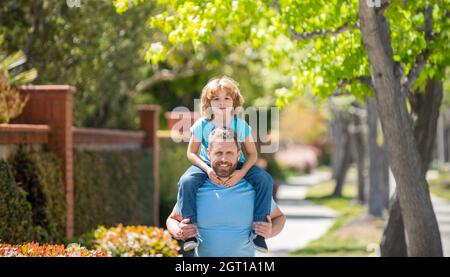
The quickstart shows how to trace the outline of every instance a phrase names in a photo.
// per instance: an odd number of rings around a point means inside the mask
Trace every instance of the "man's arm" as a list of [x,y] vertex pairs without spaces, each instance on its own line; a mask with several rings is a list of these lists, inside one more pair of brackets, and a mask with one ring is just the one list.
[[286,219],[285,215],[283,214],[278,205],[276,205],[273,211],[268,217],[269,222],[255,222],[254,225],[254,229],[256,233],[257,234],[262,236],[265,238],[269,238],[273,237],[277,235],[281,232],[284,227],[284,226]]
[[189,238],[194,237],[197,235],[197,229],[196,225],[192,224],[189,224],[189,219],[185,219],[183,220],[180,214],[179,214],[175,205],[171,213],[167,219],[166,221],[166,225],[169,232],[173,237],[174,238],[178,240],[185,240]]
[[270,216],[270,218],[272,222],[272,228],[269,238],[277,235],[281,232],[284,227],[286,221],[286,217],[280,209],[278,205],[276,205],[274,210]]

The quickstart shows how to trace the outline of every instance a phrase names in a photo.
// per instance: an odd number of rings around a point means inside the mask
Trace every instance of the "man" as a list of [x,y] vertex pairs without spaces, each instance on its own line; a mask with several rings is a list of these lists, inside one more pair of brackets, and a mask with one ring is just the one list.
[[[252,229],[259,235],[265,238],[273,237],[280,233],[284,226],[285,216],[273,200],[271,213],[268,217],[268,222],[259,222],[253,223],[253,213],[255,197],[254,188],[244,178],[231,188],[221,185],[215,185],[208,179],[197,191],[197,225],[189,224],[189,219],[182,220],[177,204],[166,221],[168,229],[174,238],[184,240],[198,235],[200,243],[196,250],[195,255],[200,257],[211,256],[230,256],[234,257],[243,256],[255,257],[255,250],[251,240]],[[224,182],[231,177],[236,168],[240,152],[239,144],[232,130],[217,128],[209,135],[209,145],[207,151],[212,166],[218,177]]]

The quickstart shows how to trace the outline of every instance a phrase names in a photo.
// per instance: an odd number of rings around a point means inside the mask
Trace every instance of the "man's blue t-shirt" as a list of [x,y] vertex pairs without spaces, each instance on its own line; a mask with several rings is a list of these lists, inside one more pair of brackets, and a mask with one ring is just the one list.
[[[208,139],[209,135],[216,127],[211,121],[206,119],[202,117],[195,122],[191,128],[191,133],[197,140],[201,141],[200,157],[204,162],[211,163],[207,155],[206,150],[208,147]],[[227,127],[233,130],[237,134],[237,138],[240,143],[244,142],[248,137],[251,133],[251,128],[246,121],[236,116],[234,116]],[[239,162],[245,163],[245,157],[242,151],[240,152]]]
[[[224,186],[215,186],[208,178],[205,183],[199,187],[197,194],[197,225],[200,243],[195,252],[195,256],[202,257],[251,257],[255,256],[255,249],[249,237],[252,229],[255,194],[253,186],[244,179],[238,182],[235,186],[228,188]],[[272,198],[272,205],[271,210],[275,209],[275,203]],[[177,209],[179,210],[178,204]]]

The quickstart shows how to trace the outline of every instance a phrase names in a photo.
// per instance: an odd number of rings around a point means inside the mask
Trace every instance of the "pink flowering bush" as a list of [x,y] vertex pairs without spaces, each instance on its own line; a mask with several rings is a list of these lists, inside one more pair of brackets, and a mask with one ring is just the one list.
[[89,250],[76,244],[72,244],[66,247],[63,245],[53,245],[47,244],[39,245],[39,243],[32,242],[20,245],[0,244],[0,257],[105,257],[110,256],[106,252],[99,250]]
[[107,229],[101,225],[94,233],[95,238],[94,245],[95,249],[106,252],[111,256],[116,257],[130,257],[134,256],[147,257],[173,257],[178,256],[179,245],[176,240],[173,240],[168,231],[161,228],[144,226],[124,226],[120,223],[118,226]]

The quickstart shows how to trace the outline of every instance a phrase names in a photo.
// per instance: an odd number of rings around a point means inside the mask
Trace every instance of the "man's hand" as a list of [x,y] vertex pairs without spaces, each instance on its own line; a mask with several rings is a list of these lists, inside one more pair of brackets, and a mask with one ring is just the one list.
[[189,220],[190,221],[187,217],[187,219],[184,219],[179,223],[178,228],[175,234],[175,238],[180,240],[184,240],[197,236],[198,232],[197,233],[197,228],[195,224],[189,224]]
[[221,185],[222,183],[221,181],[217,176],[214,170],[210,167],[209,168],[207,171],[208,176],[212,183],[216,185]]
[[272,229],[272,222],[270,217],[269,215],[267,216],[268,222],[254,222],[253,227],[254,230],[256,234],[261,236],[267,239],[271,237]]
[[232,174],[224,183],[225,186],[230,187],[234,186],[237,183],[242,179],[244,178],[245,174],[245,172],[241,170],[235,170]]

